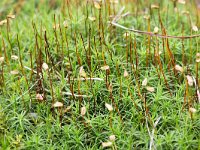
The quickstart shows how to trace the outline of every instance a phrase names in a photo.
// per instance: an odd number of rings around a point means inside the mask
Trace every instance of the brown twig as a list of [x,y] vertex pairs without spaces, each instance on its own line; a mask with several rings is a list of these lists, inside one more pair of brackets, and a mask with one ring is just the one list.
[[159,34],[155,34],[152,32],[143,31],[139,30],[131,29],[121,25],[115,22],[111,22],[111,24],[115,26],[129,31],[141,34],[143,34],[152,36],[156,36],[162,38],[167,38],[182,39],[188,39],[198,37],[200,37],[200,34],[188,36],[180,36],[166,35],[167,36]]

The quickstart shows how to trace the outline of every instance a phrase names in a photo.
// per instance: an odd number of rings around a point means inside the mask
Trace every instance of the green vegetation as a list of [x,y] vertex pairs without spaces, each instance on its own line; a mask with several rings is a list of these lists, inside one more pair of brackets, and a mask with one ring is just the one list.
[[147,1],[133,0],[107,0],[101,1],[83,0],[0,0],[0,149],[66,149],[115,149],[159,149],[181,149],[200,149],[200,116],[199,112],[200,96],[200,71],[199,67],[200,57],[199,43],[200,10],[196,1],[172,0],[151,0]]

